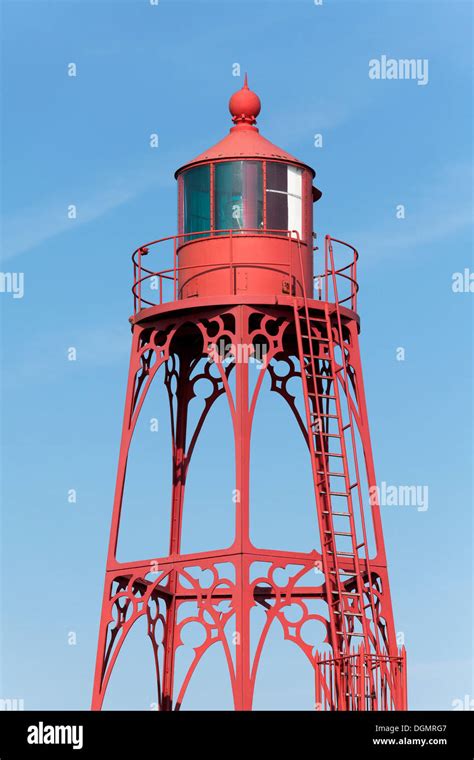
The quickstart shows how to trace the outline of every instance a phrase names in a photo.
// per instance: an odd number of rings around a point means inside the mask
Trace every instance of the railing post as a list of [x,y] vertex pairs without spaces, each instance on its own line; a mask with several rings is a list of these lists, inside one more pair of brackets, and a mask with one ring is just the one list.
[[357,311],[357,256],[357,252],[354,252],[353,268],[351,272],[353,280],[351,284],[353,291],[353,298],[351,301],[352,310],[355,312]]
[[334,299],[338,308],[340,304],[339,298],[338,289],[337,273],[335,267],[334,253],[333,251],[332,242],[330,242],[330,258],[332,277],[334,292]]
[[133,284],[132,291],[133,295],[134,311],[134,315],[136,315],[137,311],[137,302],[136,289],[137,279],[136,275],[137,267],[135,259],[133,259]]
[[408,709],[407,677],[406,656],[406,650],[405,646],[402,646],[401,653],[401,663],[400,684],[400,688],[402,695],[400,701],[402,711]]
[[[292,295],[293,293],[292,271],[292,266],[291,245],[291,232],[288,233],[289,245],[289,260],[288,265],[289,273],[290,295]],[[295,282],[294,295],[296,296],[296,284]]]
[[324,274],[325,282],[324,295],[324,299],[327,303],[329,299],[328,284],[328,250],[330,243],[330,239],[329,235],[326,235],[325,240],[325,261],[324,268],[325,266]]
[[176,283],[177,275],[176,258],[177,254],[176,237],[175,235],[173,238],[173,300],[176,301],[177,299],[176,295],[177,291],[177,285]]
[[361,646],[358,653],[355,657],[358,659],[359,671],[359,710],[364,712],[366,708],[365,701],[365,677],[364,658],[363,649]]
[[318,651],[316,651],[315,662],[315,708],[318,712],[322,709],[321,690],[321,677],[320,668],[319,664],[320,656]]
[[232,235],[233,229],[229,229],[229,259],[230,289],[230,293],[234,295],[234,288],[233,265],[233,239]]
[[138,285],[137,289],[138,293],[137,292],[138,298],[138,306],[139,312],[141,309],[141,278],[142,280],[141,273],[141,264],[142,250],[143,249],[139,248],[138,253]]

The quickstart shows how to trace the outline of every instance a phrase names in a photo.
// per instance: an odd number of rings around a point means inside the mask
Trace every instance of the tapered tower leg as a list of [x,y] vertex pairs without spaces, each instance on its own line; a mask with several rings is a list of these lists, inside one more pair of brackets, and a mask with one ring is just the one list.
[[[173,443],[173,472],[171,518],[169,556],[176,556],[180,555],[185,486],[187,469],[186,464],[186,442],[189,393],[191,386],[189,381],[190,369],[190,355],[183,352],[180,357],[180,367],[177,382],[176,403],[176,430]],[[177,607],[176,603],[177,583],[177,570],[173,569],[170,574],[169,581],[169,597],[164,635],[164,668],[163,681],[162,710],[168,711],[173,709],[173,694],[176,648],[176,623]]]
[[135,326],[132,336],[132,343],[123,422],[111,525],[101,614],[92,701],[92,709],[96,710],[102,707],[105,691],[110,674],[107,670],[115,641],[122,632],[122,622],[119,618],[112,628],[112,609],[111,600],[113,583],[116,576],[114,569],[123,496],[128,456],[133,428],[133,414],[136,403],[137,373],[140,362],[139,354],[141,331],[140,326]]
[[[236,617],[236,678],[238,693],[237,710],[251,710],[250,669],[250,609],[248,596],[249,578],[248,550],[249,546],[249,482],[250,448],[249,397],[249,364],[237,356],[235,369],[236,378],[235,383],[235,421],[234,425],[236,472],[236,491],[238,498],[236,505],[236,548],[239,552],[236,562],[236,569],[239,577]],[[240,306],[237,319],[237,345],[248,345],[244,310]]]

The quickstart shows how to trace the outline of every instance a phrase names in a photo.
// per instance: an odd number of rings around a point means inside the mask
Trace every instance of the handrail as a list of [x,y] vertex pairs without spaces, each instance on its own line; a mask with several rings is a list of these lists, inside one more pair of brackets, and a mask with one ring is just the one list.
[[[357,312],[357,295],[359,288],[357,280],[357,262],[359,255],[355,247],[348,243],[330,236],[326,234],[325,241],[325,300],[329,301],[329,278],[331,278],[334,298],[334,302],[339,306],[343,305],[349,301],[351,310]],[[346,264],[336,269],[334,259],[333,242],[352,250],[352,259]],[[338,293],[338,277],[350,282],[350,294],[340,299]],[[349,274],[344,273],[349,269]]]
[[[342,382],[345,389],[346,400],[349,400],[349,388],[350,384],[348,364],[344,342],[340,306],[350,300],[351,309],[356,313],[357,303],[357,293],[359,288],[356,278],[356,268],[358,257],[358,252],[353,246],[342,241],[332,238],[328,235],[325,239],[325,249],[326,269],[332,278],[334,293],[334,300],[336,307],[336,323],[339,336],[342,361]],[[360,508],[360,519],[363,541],[361,545],[365,547],[365,561],[367,577],[372,578],[371,563],[369,557],[367,532],[364,512],[362,505],[364,500],[362,492],[357,451],[357,444],[353,421],[354,411],[348,402],[349,427],[354,458],[355,477]],[[337,270],[334,263],[333,241],[350,249],[353,254],[352,259],[349,263]],[[339,299],[337,278],[338,274],[350,282],[350,295],[344,298]],[[370,604],[373,620],[377,619],[373,594],[370,594]],[[375,632],[376,645],[380,645],[380,632],[377,626]],[[350,270],[350,275],[340,274],[348,269]],[[328,271],[327,266],[328,255],[331,266]]]
[[[371,652],[367,653],[362,646],[355,650],[339,656],[324,652],[316,652],[316,700],[321,709],[333,710],[344,707],[344,709],[395,710],[406,710],[406,654],[405,647],[399,648],[396,654],[390,655]],[[333,695],[330,687],[342,665],[343,695]],[[365,687],[365,680],[368,672],[371,676],[373,688],[368,693]]]
[[234,235],[244,235],[248,236],[257,235],[283,237],[294,236],[295,241],[299,241],[300,237],[298,231],[294,230],[251,228],[229,228],[227,229],[222,229],[204,230],[173,235],[154,240],[140,246],[132,253],[132,261],[135,262],[135,257],[140,251],[144,251],[155,245],[166,242],[171,240],[175,241],[182,238],[190,238],[189,240],[185,240],[181,245],[191,242],[223,237]]
[[[178,273],[194,269],[203,270],[203,263],[182,266],[178,265],[178,252],[185,245],[195,242],[213,239],[229,238],[229,260],[212,263],[206,263],[205,268],[209,271],[229,267],[231,287],[232,292],[233,272],[236,266],[242,266],[274,270],[283,274],[292,274],[291,251],[289,247],[288,263],[267,261],[257,262],[234,263],[232,253],[232,238],[244,236],[251,237],[264,235],[268,237],[287,238],[290,245],[292,241],[300,245],[300,237],[297,230],[285,230],[254,228],[224,229],[222,230],[204,230],[196,232],[182,233],[154,240],[139,247],[132,253],[133,277],[132,293],[134,298],[134,313],[136,314],[145,306],[153,306],[163,304],[163,280],[173,282],[173,300],[177,300],[178,292]],[[143,257],[148,255],[150,247],[168,243],[173,240],[173,265],[163,270],[153,270],[143,265]],[[142,287],[143,283],[155,277],[159,279],[159,299],[158,303],[149,300],[142,295]]]
[[[378,653],[382,651],[381,635],[377,623],[377,616],[372,588],[369,596],[369,604],[362,607],[362,599],[365,603],[364,589],[361,584],[362,568],[364,564],[367,577],[372,578],[371,564],[369,559],[368,540],[363,506],[364,502],[357,451],[357,440],[354,424],[354,412],[350,399],[350,372],[343,329],[343,317],[341,313],[341,305],[350,301],[351,308],[355,313],[358,287],[356,279],[356,266],[358,254],[355,248],[349,244],[333,239],[328,234],[325,239],[325,271],[326,283],[324,308],[327,322],[328,361],[331,367],[332,383],[331,395],[325,398],[334,398],[340,443],[341,467],[345,485],[345,494],[338,494],[347,496],[347,514],[350,526],[348,535],[351,536],[354,561],[354,570],[359,598],[361,622],[364,640],[369,648],[373,637],[369,630],[368,615],[364,614],[367,607],[371,607],[371,617],[374,627],[374,644]],[[352,260],[336,269],[334,258],[333,241],[352,250]],[[303,295],[304,316],[306,321],[305,330],[308,337],[312,335],[309,305],[304,290]],[[357,486],[358,513],[363,541],[358,543],[357,533],[359,529],[354,518],[355,509],[352,491]],[[350,283],[350,295],[340,299],[338,291],[338,275]],[[323,479],[318,478],[320,473],[313,464],[315,486],[320,482],[325,483],[328,477],[326,457],[322,455]],[[301,365],[304,361],[298,307],[295,298],[295,312]],[[318,370],[315,364],[313,353],[313,343],[311,338],[308,342],[311,373],[315,383]],[[333,287],[335,311],[335,320],[329,316],[329,281]],[[309,432],[312,419],[306,385],[305,402]],[[347,405],[347,413],[344,419],[339,391],[340,382]],[[347,452],[349,444],[353,453],[353,475],[349,470]],[[315,393],[315,410],[313,414],[320,418],[319,391]],[[350,637],[347,642],[348,633],[343,624],[339,623],[346,647],[350,645]],[[335,541],[336,532],[331,518],[328,533],[332,535],[331,541]],[[336,362],[333,339],[340,349],[341,359]],[[336,572],[337,593],[341,596],[339,576]],[[325,486],[324,493],[331,495],[331,484]],[[307,373],[302,371],[302,376],[305,386],[307,383]],[[323,450],[316,453],[325,454],[325,442],[318,447]],[[346,439],[345,432],[350,429],[350,443]],[[363,546],[365,555],[360,556],[359,551]],[[379,657],[377,661],[382,671],[382,661]],[[335,626],[334,620],[330,619],[331,629]],[[340,621],[344,621],[344,614],[342,610]],[[338,335],[333,338],[333,327]],[[351,689],[343,688],[344,693],[348,693]],[[342,369],[342,377],[336,373]],[[342,419],[348,420],[343,427]],[[331,631],[335,641],[336,632]],[[309,440],[314,445],[313,436]],[[332,553],[336,555],[335,545]],[[336,363],[341,365],[336,368]],[[350,274],[344,274],[349,270]]]
[[[132,291],[134,302],[134,315],[144,308],[163,304],[166,299],[163,292],[164,286],[167,282],[172,286],[172,300],[176,301],[179,296],[178,283],[178,275],[187,270],[202,270],[203,263],[179,266],[179,251],[189,244],[200,241],[225,238],[229,238],[229,255],[227,259],[205,264],[206,269],[210,271],[229,267],[230,293],[235,292],[234,271],[238,267],[266,269],[288,275],[293,292],[293,278],[301,277],[303,283],[304,275],[301,260],[299,267],[294,267],[293,258],[291,254],[291,242],[301,243],[299,233],[295,230],[282,230],[255,228],[208,230],[172,235],[151,241],[139,247],[132,253],[133,275]],[[324,273],[314,276],[313,280],[323,281],[318,291],[318,296],[312,295],[325,301],[348,306],[353,312],[357,311],[357,293],[359,289],[357,281],[357,262],[359,254],[353,246],[343,241],[326,235],[325,239],[324,262]],[[286,237],[288,241],[288,261],[243,262],[234,262],[233,238],[243,236],[254,237],[262,235],[279,238]],[[168,267],[158,271],[145,265],[143,260],[154,246],[165,245],[173,242],[172,261]],[[352,252],[352,258],[336,268],[333,244],[341,245]],[[157,300],[150,300],[143,295],[143,285],[153,278],[157,278]],[[349,288],[349,294],[342,293],[339,298],[338,283]]]

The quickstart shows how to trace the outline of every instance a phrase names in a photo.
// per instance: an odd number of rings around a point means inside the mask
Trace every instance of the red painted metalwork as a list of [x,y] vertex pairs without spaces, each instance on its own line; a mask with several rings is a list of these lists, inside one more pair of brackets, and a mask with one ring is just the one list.
[[[223,647],[236,710],[251,710],[259,661],[271,626],[278,621],[286,639],[299,647],[313,668],[316,710],[383,710],[407,708],[406,656],[396,640],[379,506],[373,495],[375,480],[358,340],[356,249],[345,243],[326,236],[323,272],[313,276],[313,248],[293,230],[267,230],[265,215],[262,229],[201,230],[197,239],[185,232],[143,245],[133,253],[133,286],[132,347],[104,590],[92,708],[101,709],[110,676],[129,631],[140,617],[146,617],[154,658],[159,709],[180,709],[191,679],[204,654],[215,644]],[[311,552],[275,551],[253,545],[249,531],[250,436],[257,401],[266,372],[271,379],[271,392],[281,395],[295,417],[307,445],[315,496],[315,546]],[[126,563],[118,561],[116,554],[129,448],[143,403],[158,371],[162,368],[170,405],[173,462],[169,554]],[[188,471],[199,435],[217,398],[226,396],[233,423],[235,455],[235,530],[232,545],[191,554],[181,552],[182,520]],[[246,86],[230,100],[234,134],[188,165],[241,156],[266,160],[269,142],[252,132],[253,148],[248,138],[261,104]],[[175,681],[175,660],[186,624],[199,622],[205,634],[181,683]],[[232,349],[224,363],[217,347],[223,343],[248,348],[251,356],[265,345],[264,368],[252,390],[249,381],[249,356]],[[201,416],[191,427],[188,414],[196,383],[205,378],[211,385]],[[250,648],[251,610],[259,604],[267,613],[254,653]],[[306,640],[301,627],[311,619],[321,622],[327,634],[318,651],[315,642]],[[305,407],[300,410],[287,384],[299,377]],[[302,209],[309,196],[321,197],[310,182],[303,183]],[[203,586],[192,570],[211,571],[212,582]],[[181,606],[190,601],[197,605],[196,615],[180,616]],[[289,605],[297,605],[302,613],[297,623],[287,617]],[[307,168],[277,148],[278,159]],[[254,563],[264,563],[265,571],[254,578]],[[288,569],[287,583],[278,580],[277,570]],[[229,641],[228,624],[231,620],[237,640]],[[324,612],[312,608],[314,600],[323,604]],[[284,375],[274,363],[288,367]],[[180,183],[180,218],[183,191]]]

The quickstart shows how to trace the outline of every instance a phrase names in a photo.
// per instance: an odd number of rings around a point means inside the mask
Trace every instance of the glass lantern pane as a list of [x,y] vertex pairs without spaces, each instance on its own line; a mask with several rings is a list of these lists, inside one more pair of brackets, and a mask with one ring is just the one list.
[[288,230],[288,197],[286,193],[279,191],[267,191],[266,227],[268,231],[283,230]]
[[260,230],[263,225],[263,202],[262,167],[260,162],[246,161],[221,162],[215,165],[214,197],[215,217],[215,229],[223,231],[228,230]]
[[[190,233],[210,230],[210,165],[206,165],[192,168],[183,175],[184,197],[184,233]],[[188,235],[185,239],[186,242],[200,236],[198,235]]]
[[301,239],[302,233],[302,199],[288,194],[288,230],[292,232],[296,231]]
[[288,188],[288,178],[287,180],[288,167],[286,164],[273,162],[267,162],[266,173],[266,178],[267,190],[273,190],[287,193]]
[[268,162],[266,173],[266,227],[268,231],[295,231],[302,235],[302,170],[296,167],[282,163]]
[[296,196],[300,198],[302,197],[302,170],[292,166],[288,166],[288,193]]

